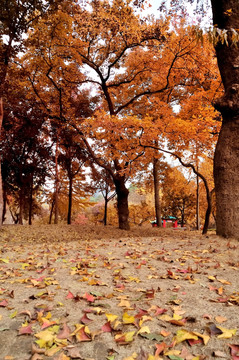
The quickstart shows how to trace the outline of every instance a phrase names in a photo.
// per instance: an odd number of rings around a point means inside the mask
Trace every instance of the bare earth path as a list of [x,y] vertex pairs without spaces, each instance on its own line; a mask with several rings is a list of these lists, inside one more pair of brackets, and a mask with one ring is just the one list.
[[239,360],[239,242],[222,239],[213,234],[206,237],[195,232],[149,228],[136,228],[128,232],[118,230],[110,227],[96,226],[89,227],[77,226],[50,226],[4,226],[0,232],[0,360],[33,360],[44,359],[66,360],[70,359],[99,360],[143,360],[166,359],[179,360],[226,359]]

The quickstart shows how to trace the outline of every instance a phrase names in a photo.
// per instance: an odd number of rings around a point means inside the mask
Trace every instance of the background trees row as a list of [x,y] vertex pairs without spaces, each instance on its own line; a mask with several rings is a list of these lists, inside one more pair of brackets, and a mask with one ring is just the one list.
[[[119,228],[129,229],[128,185],[139,176],[141,181],[138,187],[147,187],[147,172],[152,173],[155,192],[156,223],[161,224],[160,190],[167,202],[168,212],[180,212],[183,223],[184,207],[195,205],[195,191],[188,190],[187,194],[183,193],[189,180],[175,170],[165,170],[163,176],[159,176],[160,171],[165,165],[161,150],[167,149],[185,162],[193,164],[197,170],[201,170],[210,183],[209,188],[213,189],[211,161],[220,127],[220,116],[212,104],[222,93],[221,80],[218,70],[213,47],[206,36],[202,36],[203,43],[197,40],[195,27],[176,17],[146,18],[136,14],[132,5],[120,0],[109,1],[92,1],[87,5],[64,0],[61,4],[54,2],[35,9],[21,31],[26,36],[16,38],[18,48],[10,42],[9,23],[5,23],[5,35],[0,46],[13,50],[8,58],[2,95],[4,106],[4,120],[1,145],[2,153],[2,170],[4,186],[4,203],[16,204],[14,217],[20,224],[27,212],[31,224],[33,208],[40,201],[48,201],[56,223],[59,215],[60,201],[68,205],[65,211],[68,223],[72,221],[72,198],[77,209],[88,204],[88,195],[99,188],[103,191],[106,205],[110,194],[116,193]],[[96,185],[90,185],[91,176]]]

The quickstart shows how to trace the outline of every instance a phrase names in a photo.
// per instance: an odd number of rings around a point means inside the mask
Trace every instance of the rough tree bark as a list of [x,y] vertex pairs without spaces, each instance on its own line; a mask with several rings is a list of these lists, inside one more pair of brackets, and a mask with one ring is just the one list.
[[215,46],[218,64],[226,94],[215,104],[216,109],[220,111],[223,119],[214,159],[214,174],[217,212],[216,219],[217,234],[224,237],[234,237],[239,239],[239,223],[238,219],[239,209],[239,117],[239,45],[238,36],[236,42],[233,38],[234,31],[239,35],[239,0],[211,0],[213,15],[213,21],[215,28],[227,31],[227,42],[219,41]]
[[125,183],[125,176],[118,176],[113,179],[115,186],[117,197],[117,205],[118,215],[119,229],[128,230],[130,229],[129,220],[129,215],[128,200],[129,190],[126,188]]
[[70,225],[71,223],[72,206],[72,202],[73,186],[73,178],[71,177],[69,177],[69,184],[68,201],[68,209],[67,220],[67,224]]
[[[2,225],[3,217],[3,207],[4,209],[3,202],[3,193],[2,180],[1,165],[1,161],[0,164],[0,226]],[[1,96],[0,99],[0,136],[1,134],[2,125],[3,119],[3,100]]]

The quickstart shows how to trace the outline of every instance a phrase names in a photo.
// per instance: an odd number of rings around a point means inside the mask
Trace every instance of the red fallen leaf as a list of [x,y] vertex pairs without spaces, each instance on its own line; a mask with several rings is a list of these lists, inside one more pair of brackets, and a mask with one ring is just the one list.
[[113,330],[111,326],[110,321],[106,322],[101,328],[101,330],[104,332],[111,332]]
[[83,298],[90,302],[94,302],[95,301],[95,297],[93,295],[86,293],[81,297]]
[[90,341],[92,340],[90,336],[91,335],[88,335],[85,331],[85,327],[81,327],[83,328],[79,329],[75,335],[78,342]]
[[66,297],[66,299],[74,299],[74,295],[69,291]]
[[133,317],[138,318],[139,318],[139,319],[145,315],[148,314],[148,311],[144,310],[140,308],[139,307],[139,312]]
[[116,284],[116,286],[114,286],[118,289],[123,290],[125,289],[125,285],[123,284]]
[[56,321],[50,321],[47,319],[45,319],[41,327],[42,330],[47,328],[51,326],[56,324]]
[[18,331],[18,335],[31,334],[33,333],[32,326],[32,324],[28,324],[27,326],[22,326]]
[[42,277],[35,279],[36,278],[31,279],[39,282],[42,282],[45,278],[45,276],[40,276]]
[[177,269],[176,272],[183,273],[187,273],[190,272],[186,269]]
[[8,301],[6,300],[2,300],[4,301],[0,302],[0,307],[4,307],[8,306]]
[[224,303],[228,302],[229,298],[230,297],[225,297],[227,298],[219,298],[216,300],[213,301],[215,302]]
[[162,314],[168,311],[166,310],[168,309],[162,309],[164,308],[157,307],[156,311],[154,315],[157,316]]
[[149,298],[154,298],[155,294],[155,290],[153,289],[149,289],[151,290],[146,290],[145,297],[151,299]]
[[173,320],[169,320],[168,322],[174,325],[180,326],[184,326],[187,320],[185,319],[179,320],[171,319]]
[[239,345],[229,344],[229,346],[231,350],[231,352],[232,360],[239,360]]
[[161,344],[157,344],[155,345],[157,350],[156,349],[155,356],[156,357],[159,355],[168,347],[166,343],[162,342]]
[[64,322],[63,324],[63,328],[62,329],[57,336],[58,339],[68,339],[70,337],[71,331],[67,324]]
[[93,320],[87,317],[86,312],[80,320],[83,324],[87,324],[93,321]]
[[192,346],[198,344],[202,344],[203,343],[203,339],[199,338],[201,339],[196,340],[192,339],[188,339],[187,341],[191,347]]

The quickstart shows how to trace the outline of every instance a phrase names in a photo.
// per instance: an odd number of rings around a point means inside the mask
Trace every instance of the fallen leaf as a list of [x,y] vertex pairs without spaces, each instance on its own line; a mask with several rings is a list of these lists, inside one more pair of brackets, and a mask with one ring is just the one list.
[[30,323],[31,324],[25,323],[27,324],[23,324],[21,328],[19,328],[18,333],[19,335],[32,334],[33,332],[32,328],[32,324]]
[[166,343],[163,342],[159,344],[154,345],[156,346],[156,348],[155,357],[156,357],[166,350],[168,347]]
[[228,329],[218,326],[218,327],[222,332],[222,334],[218,335],[218,338],[222,338],[226,339],[230,338],[236,334],[237,330],[238,329]]
[[128,332],[115,335],[115,341],[120,345],[128,344],[128,343],[133,341],[135,333],[135,331],[132,331]]
[[123,314],[123,323],[126,324],[134,324],[136,320],[135,321],[135,317],[130,315],[126,312],[124,313]]
[[239,360],[239,345],[231,344],[229,344],[230,349],[232,358],[232,360]]
[[218,323],[222,323],[228,320],[226,319],[228,318],[226,318],[222,316],[216,316],[215,319]]
[[218,351],[214,351],[213,354],[214,357],[227,358],[228,358],[228,355],[222,352],[223,351],[216,350]]
[[176,334],[175,339],[176,344],[178,344],[186,340],[192,339],[194,340],[198,340],[198,336],[196,335],[192,332],[190,332],[184,329],[179,329],[181,330],[178,330]]

